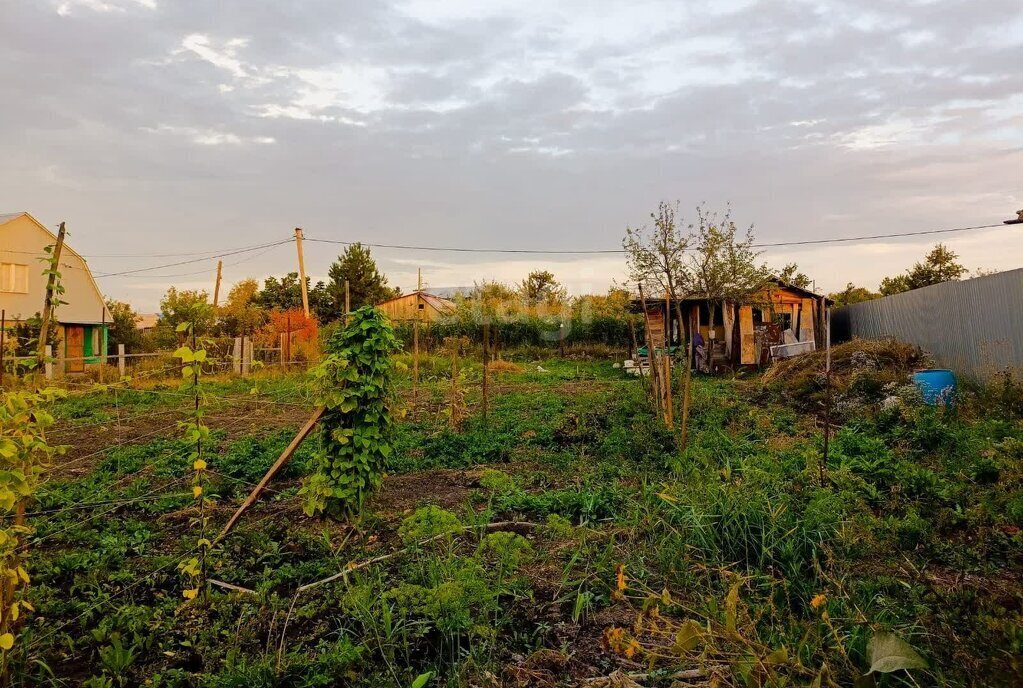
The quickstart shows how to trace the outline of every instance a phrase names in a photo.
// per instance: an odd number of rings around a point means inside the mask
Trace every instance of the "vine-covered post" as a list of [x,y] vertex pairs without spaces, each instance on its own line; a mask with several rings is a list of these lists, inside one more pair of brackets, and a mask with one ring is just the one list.
[[60,222],[56,243],[53,247],[48,246],[44,249],[48,255],[43,260],[47,262],[47,267],[42,273],[47,277],[47,282],[41,319],[40,332],[37,347],[37,371],[42,369],[46,357],[45,348],[47,344],[50,325],[54,309],[60,301],[60,296],[64,291],[60,283],[59,263],[66,235],[65,222]]
[[185,600],[192,600],[201,594],[205,601],[208,594],[207,558],[211,543],[207,536],[208,516],[207,473],[207,463],[204,457],[204,449],[209,440],[209,429],[203,422],[202,397],[200,379],[203,372],[202,367],[207,360],[207,350],[198,346],[195,322],[186,322],[178,325],[178,331],[189,333],[191,342],[178,348],[173,355],[182,361],[183,388],[192,390],[193,400],[193,417],[181,423],[185,433],[185,439],[193,448],[188,457],[191,470],[192,493],[198,513],[195,523],[198,527],[195,555],[183,560],[177,568],[188,578],[188,585],[182,593]]
[[[15,630],[23,612],[34,611],[30,603],[19,594],[30,581],[27,569],[27,545],[23,537],[31,532],[24,519],[26,504],[33,498],[42,473],[54,456],[63,453],[66,447],[49,445],[45,431],[55,422],[47,407],[56,399],[65,395],[64,391],[54,388],[46,388],[38,391],[12,391],[5,394],[0,409],[0,515],[5,516],[4,525],[0,529],[0,672],[5,686],[9,683],[9,655],[15,644]],[[13,522],[6,520],[13,515]]]
[[363,306],[351,314],[348,326],[335,332],[327,343],[327,350],[322,360],[311,372],[318,403],[325,408],[319,423],[319,447],[313,459],[314,471],[305,481],[300,491],[304,499],[304,510],[309,515],[326,514],[334,516],[347,516],[360,510],[367,495],[378,487],[382,479],[386,461],[392,452],[391,435],[392,424],[391,401],[392,354],[397,348],[397,341],[387,318],[372,306]]

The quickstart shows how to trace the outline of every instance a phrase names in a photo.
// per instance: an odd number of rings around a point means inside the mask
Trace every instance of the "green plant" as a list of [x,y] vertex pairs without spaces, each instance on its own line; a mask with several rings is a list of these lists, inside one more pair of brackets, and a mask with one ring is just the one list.
[[194,448],[187,457],[192,471],[192,492],[197,504],[198,514],[196,521],[198,532],[196,547],[197,555],[180,562],[178,569],[189,579],[190,584],[182,593],[186,600],[193,600],[201,593],[205,596],[207,592],[207,555],[212,544],[205,534],[208,526],[207,465],[203,452],[210,439],[210,429],[202,422],[203,414],[201,406],[202,394],[200,383],[203,367],[207,362],[206,349],[198,348],[195,323],[186,322],[178,325],[177,330],[191,335],[191,346],[181,346],[173,355],[182,361],[183,389],[193,391],[193,419],[181,423],[185,433],[185,441]]
[[305,499],[304,510],[310,515],[325,513],[336,516],[347,515],[360,510],[367,495],[380,485],[386,460],[392,454],[391,433],[392,420],[389,395],[391,372],[390,356],[397,347],[391,327],[381,312],[371,306],[364,306],[351,315],[349,324],[343,329],[336,331],[328,342],[325,359],[311,372],[319,401],[326,409],[320,422],[320,447],[313,460],[314,472],[304,483],[301,492]]
[[11,391],[4,394],[0,408],[0,512],[6,517],[14,516],[13,522],[6,519],[0,530],[0,660],[2,672],[6,677],[8,665],[8,654],[15,644],[14,628],[23,610],[33,611],[32,605],[20,595],[19,588],[31,580],[26,570],[27,546],[25,535],[31,532],[25,523],[25,507],[35,493],[42,474],[55,455],[63,453],[66,447],[51,445],[47,438],[47,431],[55,422],[47,407],[66,393],[54,388],[47,388],[37,391]]
[[110,644],[99,650],[100,659],[105,672],[109,673],[118,686],[126,686],[128,679],[127,672],[136,660],[136,647],[125,647],[118,632],[110,635]]

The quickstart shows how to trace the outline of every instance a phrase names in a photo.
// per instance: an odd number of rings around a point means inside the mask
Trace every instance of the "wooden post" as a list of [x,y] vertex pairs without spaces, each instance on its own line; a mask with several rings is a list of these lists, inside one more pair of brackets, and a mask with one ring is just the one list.
[[252,366],[254,350],[254,343],[251,337],[245,338],[243,336],[243,375],[250,375],[252,371]]
[[650,320],[642,285],[640,282],[638,286],[645,322],[645,340],[648,351],[648,366],[650,371],[653,394],[657,413],[660,414],[661,410],[661,388],[659,382],[656,366],[656,359],[652,335],[650,329]]
[[119,343],[118,346],[117,364],[118,366],[119,376],[123,378],[126,372],[125,346],[123,343]]
[[[419,308],[421,297],[422,284],[421,269],[418,270],[415,316],[413,322],[413,358],[412,391],[412,404],[413,418],[415,418],[416,412],[418,391],[419,373],[419,324],[421,312]],[[348,291],[346,282],[346,301]]]
[[674,427],[674,414],[672,392],[672,387],[673,381],[671,356],[666,354],[663,358],[664,367],[665,393],[665,423],[670,430]]
[[350,303],[350,284],[348,278],[345,281],[345,324],[347,325],[350,320],[350,314],[351,310]]
[[488,422],[489,388],[488,382],[489,378],[489,323],[484,318],[482,336],[482,363],[483,367],[482,378],[482,415],[484,424]]
[[[638,343],[635,328],[635,324],[632,318],[630,316],[629,322],[632,344],[633,355],[632,358],[635,364],[635,359],[638,358]],[[650,399],[650,389],[648,385],[646,376],[641,365],[637,365],[645,395]]]
[[99,380],[102,384],[105,380],[105,373],[107,362],[107,349],[105,340],[106,328],[106,311],[105,304],[102,308],[101,319],[101,327],[97,335],[97,347],[100,352]]
[[222,269],[223,265],[222,260],[218,260],[214,293],[213,304],[213,308],[216,309],[219,304],[219,297],[222,278]]
[[242,368],[242,337],[235,337],[232,353],[233,371],[236,375],[240,375]]
[[302,229],[296,227],[294,231],[296,241],[302,300],[304,314],[308,318],[310,314],[306,276],[304,263],[303,240],[303,233]]
[[[60,259],[66,234],[65,223],[60,222],[56,243],[50,261],[41,323],[37,351],[37,366],[42,366],[45,360],[49,332],[55,301],[54,294],[56,286],[57,273],[60,265]],[[52,364],[50,368],[52,376]]]
[[825,410],[824,425],[823,454],[820,467],[820,479],[822,486],[825,480],[829,459],[829,446],[832,398],[831,389],[831,353],[830,320],[830,308],[826,308],[825,315],[825,346],[826,350],[825,367]]
[[0,309],[0,389],[3,385],[4,366],[5,346],[6,320],[6,313],[5,309]]
[[680,423],[681,428],[680,435],[680,450],[684,453],[687,447],[688,435],[688,420],[690,408],[691,394],[692,367],[694,363],[694,341],[695,333],[699,328],[699,306],[695,306],[697,315],[696,323],[690,315],[690,323],[687,350],[687,358],[684,372],[683,393]]
[[289,369],[292,360],[291,345],[291,335],[290,312],[288,312],[286,316],[286,323],[287,331],[285,340],[286,346],[282,348],[282,360],[285,370]]

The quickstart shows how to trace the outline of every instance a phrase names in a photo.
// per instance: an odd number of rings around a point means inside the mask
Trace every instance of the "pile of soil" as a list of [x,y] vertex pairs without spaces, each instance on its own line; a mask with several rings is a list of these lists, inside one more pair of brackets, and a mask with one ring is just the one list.
[[[909,384],[913,370],[929,367],[931,362],[927,354],[915,346],[894,340],[872,340],[856,339],[831,348],[831,390],[838,398],[856,398],[865,403],[878,402],[901,385]],[[825,373],[826,351],[820,350],[778,362],[765,372],[761,379],[767,390],[775,393],[799,408],[807,409],[820,407],[825,389]]]

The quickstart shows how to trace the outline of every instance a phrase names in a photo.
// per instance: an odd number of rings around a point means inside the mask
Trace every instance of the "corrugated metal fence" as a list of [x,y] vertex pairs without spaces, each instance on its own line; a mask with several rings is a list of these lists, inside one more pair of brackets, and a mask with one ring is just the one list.
[[853,337],[872,339],[893,338],[916,345],[933,355],[938,365],[952,369],[959,375],[979,380],[987,380],[1000,371],[1011,370],[1014,374],[1023,373],[1023,268],[989,276],[935,285],[838,309],[832,313],[832,338],[836,341],[845,341]]

